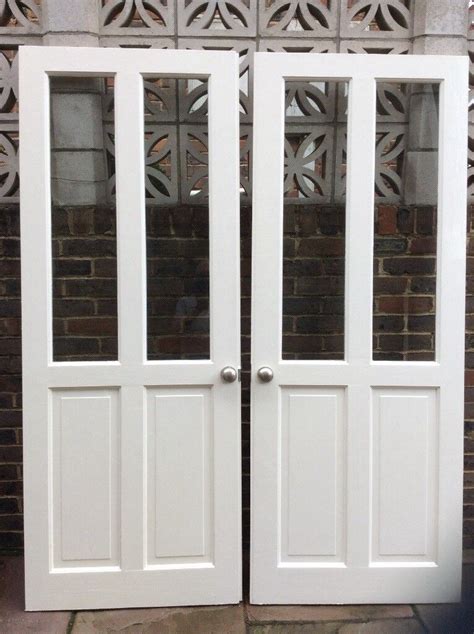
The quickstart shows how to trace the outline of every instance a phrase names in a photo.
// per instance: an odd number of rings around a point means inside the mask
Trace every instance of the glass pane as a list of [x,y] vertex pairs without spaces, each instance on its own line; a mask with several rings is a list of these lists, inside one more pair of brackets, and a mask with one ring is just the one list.
[[375,360],[435,360],[436,252],[438,163],[438,123],[439,88],[437,84],[391,84],[379,82],[377,88],[374,270],[374,311],[373,320]]
[[81,360],[117,360],[117,281],[115,204],[113,200],[113,157],[110,150],[114,132],[113,109],[113,78],[72,78],[50,77],[51,116],[51,180],[52,214],[53,292],[53,357],[54,361]]
[[347,82],[305,82],[287,81],[286,88],[284,199],[283,309],[283,324],[282,359],[344,359],[345,186],[347,129]]
[[148,360],[176,359],[206,359],[210,358],[209,289],[209,235],[208,178],[207,80],[179,80],[167,78],[148,78],[144,81],[145,159],[145,187],[147,206],[147,338]]

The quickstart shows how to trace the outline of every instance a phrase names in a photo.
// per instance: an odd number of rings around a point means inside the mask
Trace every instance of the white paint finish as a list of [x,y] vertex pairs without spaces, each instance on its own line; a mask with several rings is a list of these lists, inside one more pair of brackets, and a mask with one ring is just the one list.
[[[428,602],[457,601],[460,594],[462,517],[464,293],[465,259],[465,181],[467,118],[467,60],[451,56],[408,56],[257,53],[255,67],[254,106],[252,372],[252,430],[251,601],[255,603],[325,603]],[[440,82],[440,126],[438,206],[436,362],[378,362],[372,360],[373,195],[375,131],[375,81]],[[284,84],[286,80],[344,80],[349,82],[348,139],[346,208],[345,361],[281,361],[282,276],[275,272],[282,271]],[[286,423],[281,389],[315,391],[329,388],[346,390],[346,458],[345,501],[346,529],[340,561],[323,563],[296,555],[281,561],[282,512],[285,502],[285,467],[283,458],[290,448],[281,430]],[[401,502],[400,512],[407,513],[412,501],[426,495],[426,554],[380,555],[373,543],[374,450],[372,392],[376,387],[380,393],[429,397],[426,444],[420,427],[412,433],[414,443],[405,458],[413,463],[415,454],[428,459],[427,488],[415,485]],[[396,542],[397,536],[384,532],[390,547],[415,551],[418,527],[410,528],[411,544]],[[275,373],[272,383],[261,383],[255,374],[260,366],[270,366]],[[315,429],[308,427],[308,445],[313,442]],[[414,509],[413,518],[423,519],[423,510]],[[392,449],[401,452],[400,436]],[[328,489],[332,490],[331,472],[327,472]],[[302,438],[298,439],[299,446],[306,449]]]
[[281,561],[302,561],[325,562],[341,561],[344,535],[344,507],[343,503],[344,489],[344,390],[338,390],[321,388],[312,390],[298,390],[286,388],[282,390],[282,447],[287,448],[282,458],[281,476],[282,480],[282,542]]
[[436,391],[421,389],[381,389],[373,391],[373,446],[374,450],[373,507],[373,547],[372,560],[379,561],[433,561],[437,522],[436,511],[436,495],[438,419]]
[[[28,149],[21,152],[22,305],[24,417],[26,608],[32,610],[91,609],[126,607],[234,603],[241,599],[240,384],[224,384],[219,377],[222,366],[240,364],[238,173],[238,55],[233,52],[20,47],[20,145]],[[115,120],[116,124],[119,359],[114,362],[57,363],[52,361],[49,96],[48,75],[115,76]],[[145,287],[146,276],[142,82],[142,76],[209,77],[209,164],[211,360],[205,361],[150,362],[145,358],[146,314]],[[165,565],[150,566],[147,561],[147,444],[145,418],[147,388],[172,389],[179,386],[176,396],[198,388],[201,394],[212,389],[213,403],[204,424],[213,434],[213,450],[201,455],[203,470],[214,478],[212,516],[207,507],[201,510],[210,523],[205,533],[214,537],[213,548],[196,563],[185,556]],[[51,560],[60,503],[53,496],[55,467],[50,460],[55,442],[51,421],[55,418],[52,394],[68,392],[115,394],[121,423],[115,452],[110,453],[111,496],[114,500],[114,472],[118,469],[117,510],[111,513],[111,535],[118,529],[117,545],[110,543],[111,558],[57,564]],[[87,555],[104,554],[105,523],[101,524],[100,540]],[[185,439],[184,453],[192,459],[194,436]],[[94,438],[105,448],[106,431],[94,428]],[[106,498],[107,485],[101,481],[93,495]],[[88,478],[84,478],[82,509],[90,492]],[[77,526],[78,547],[89,543]],[[70,479],[67,492],[75,488],[76,480]],[[183,412],[187,414],[187,400],[182,398]],[[67,549],[72,554],[72,536]],[[111,416],[112,437],[115,418]],[[74,455],[71,445],[66,451]]]
[[210,561],[211,550],[212,492],[210,467],[212,463],[211,410],[211,391],[207,389],[164,389],[149,389],[147,401],[148,473],[147,481],[148,499],[148,564],[162,564]]
[[55,567],[78,565],[85,566],[118,563],[118,490],[117,447],[120,426],[116,392],[108,390],[81,390],[53,391],[53,436],[51,461],[53,465],[53,507],[55,511],[53,534],[53,563]]

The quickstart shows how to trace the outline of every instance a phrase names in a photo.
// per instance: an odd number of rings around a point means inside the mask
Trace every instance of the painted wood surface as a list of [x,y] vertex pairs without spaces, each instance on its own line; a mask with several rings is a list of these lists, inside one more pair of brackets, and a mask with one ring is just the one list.
[[[223,383],[219,373],[225,365],[240,366],[238,166],[238,55],[234,52],[22,47],[19,54],[21,104],[20,121],[22,190],[21,195],[25,505],[26,602],[27,610],[58,610],[231,603],[241,600],[240,383]],[[115,76],[115,99],[117,191],[119,356],[116,362],[52,362],[52,307],[49,94],[48,74],[64,76]],[[143,78],[148,76],[209,77],[209,164],[211,360],[207,361],[148,361],[146,355],[146,260],[144,180]]]
[[[466,113],[468,61],[461,57],[256,53],[254,78],[253,253],[251,463],[251,602],[256,603],[387,603],[459,601],[461,578],[463,430],[464,294],[466,206],[465,187],[467,118]],[[372,308],[376,81],[440,83],[436,340],[435,362],[385,362],[372,360]],[[286,79],[349,81],[346,214],[345,357],[343,361],[282,361],[282,315],[284,84]],[[264,365],[273,368],[274,380],[263,384],[256,373]]]

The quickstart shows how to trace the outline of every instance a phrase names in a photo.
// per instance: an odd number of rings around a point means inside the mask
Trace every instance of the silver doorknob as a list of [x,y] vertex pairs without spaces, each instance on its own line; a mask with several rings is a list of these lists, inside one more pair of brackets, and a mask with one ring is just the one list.
[[257,373],[258,378],[263,382],[270,382],[273,378],[273,370],[269,367],[264,366],[259,369]]
[[231,366],[225,366],[221,371],[221,377],[223,381],[231,383],[235,381],[236,381],[238,374],[236,370],[236,369]]

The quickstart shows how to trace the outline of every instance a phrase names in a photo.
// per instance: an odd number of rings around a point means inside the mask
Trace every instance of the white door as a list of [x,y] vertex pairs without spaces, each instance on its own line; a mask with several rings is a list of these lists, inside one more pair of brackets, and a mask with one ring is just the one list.
[[[461,579],[465,231],[466,191],[467,58],[423,56],[331,55],[257,53],[255,63],[253,250],[252,411],[252,463],[251,602],[256,603],[390,603],[459,601]],[[374,361],[372,351],[374,162],[375,146],[376,79],[388,82],[439,83],[438,227],[436,293],[436,354],[433,361]],[[346,202],[345,295],[345,349],[342,360],[282,360],[282,294],[285,80],[307,81],[345,80],[349,91]]]
[[[26,609],[53,610],[231,603],[241,600],[240,474],[239,293],[238,226],[238,58],[234,52],[21,47],[20,54],[21,128],[21,191],[25,501]],[[54,362],[52,354],[51,227],[49,104],[48,74],[63,76],[115,76],[116,162],[116,198],[118,233],[118,360],[109,362]],[[210,342],[210,360],[147,361],[146,352],[146,283],[143,98],[143,77],[207,77],[209,85]],[[223,367],[232,366],[225,378],[220,378]]]

